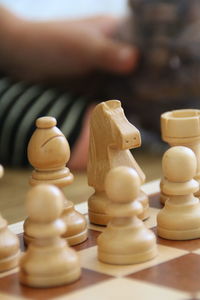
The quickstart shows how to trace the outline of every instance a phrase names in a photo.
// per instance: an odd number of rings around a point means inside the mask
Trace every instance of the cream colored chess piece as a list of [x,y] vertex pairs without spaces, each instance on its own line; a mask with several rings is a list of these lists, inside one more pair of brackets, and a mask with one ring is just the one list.
[[193,195],[199,188],[199,183],[193,179],[196,173],[197,164],[194,152],[189,148],[182,146],[175,146],[166,151],[163,157],[162,163],[163,173],[164,173],[163,188],[164,193],[168,195],[168,198],[165,203],[165,207],[160,211],[157,217],[157,229],[158,235],[164,238],[172,240],[186,240],[200,238],[200,203],[198,198]]
[[64,208],[62,216],[63,221],[65,222],[67,226],[67,230],[62,236],[62,237],[66,238],[70,246],[76,245],[81,243],[85,241],[88,237],[87,221],[86,220],[85,216],[80,213],[74,209],[74,204],[70,201],[66,199],[64,199]]
[[70,150],[68,142],[65,137],[62,133],[56,126],[57,122],[55,118],[51,117],[41,117],[36,120],[36,129],[31,138],[28,145],[28,159],[30,163],[35,169],[32,174],[30,181],[30,185],[35,185],[41,183],[45,183],[54,184],[59,187],[63,187],[73,182],[73,176],[70,172],[66,165],[70,157]]
[[141,213],[143,209],[142,205],[138,200],[140,188],[140,180],[135,170],[131,168],[121,166],[110,170],[106,177],[105,185],[105,189],[109,199],[109,203],[107,206],[106,211],[110,214],[112,218],[104,232],[97,238],[98,252],[98,256],[99,260],[105,263],[122,265],[125,264],[131,264],[143,262],[151,259],[157,255],[157,248],[155,235],[151,230],[147,229],[145,225],[137,216]]
[[[16,235],[9,230],[8,227],[7,222],[0,214],[0,272],[8,270],[14,268],[18,265],[20,254],[19,241]],[[0,164],[0,177],[4,176],[3,175],[3,168]]]
[[[188,147],[193,150],[196,156],[197,160],[197,170],[194,179],[200,183],[200,110],[194,109],[183,109],[177,110],[167,112],[161,115],[161,127],[162,139],[167,142],[171,146],[184,146]],[[167,197],[162,191],[161,196],[161,202],[164,203]],[[200,197],[200,190],[197,190],[196,196]],[[162,190],[162,180],[161,182],[161,192]]]
[[71,248],[67,244],[66,240],[60,237],[66,230],[66,223],[60,218],[63,211],[63,196],[60,190],[56,186],[44,184],[33,187],[29,192],[27,198],[26,206],[29,217],[29,223],[27,226],[27,233],[34,237],[34,240],[30,243],[26,252],[20,260],[20,282],[26,285],[34,287],[51,287],[70,283],[78,279],[81,273],[79,259],[77,253]]
[[[70,148],[67,140],[60,130],[56,126],[57,123],[55,118],[51,117],[41,117],[36,120],[36,129],[31,138],[28,147],[28,157],[29,161],[35,169],[30,180],[30,185],[36,185],[42,183],[54,184],[61,188],[73,183],[73,176],[69,169],[66,165],[70,157]],[[63,218],[67,225],[67,232],[64,233],[63,237],[65,237],[70,245],[75,245],[81,243],[87,239],[87,223],[85,217],[74,209],[74,206],[72,202],[65,199],[64,202],[64,207]],[[24,224],[24,232],[25,230],[24,238],[26,243],[29,243],[33,238],[26,234],[27,219]]]
[[[145,180],[145,175],[133,157],[129,149],[136,148],[141,146],[141,138],[140,133],[137,128],[130,123],[125,116],[120,101],[112,100],[111,101],[103,102],[96,106],[92,114],[90,125],[90,135],[89,154],[87,174],[88,176],[88,184],[95,189],[95,193],[88,199],[89,215],[90,222],[101,225],[106,225],[112,217],[105,212],[108,201],[104,187],[105,178],[110,169],[122,165],[134,168],[139,176],[141,185]],[[140,194],[138,199],[142,204],[144,208],[140,216],[141,219],[146,219],[149,215],[149,204],[147,195],[140,190]]]
[[3,176],[4,172],[3,166],[1,164],[0,166],[0,178]]

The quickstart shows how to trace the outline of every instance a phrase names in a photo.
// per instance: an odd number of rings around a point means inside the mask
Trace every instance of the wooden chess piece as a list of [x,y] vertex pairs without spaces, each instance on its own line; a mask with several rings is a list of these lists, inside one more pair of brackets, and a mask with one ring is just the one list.
[[20,282],[26,285],[34,287],[51,287],[66,284],[73,282],[79,278],[81,273],[79,259],[75,250],[69,247],[65,239],[60,237],[66,230],[66,223],[60,218],[63,211],[63,196],[60,190],[56,186],[43,184],[33,187],[29,192],[27,198],[26,206],[29,217],[29,223],[27,226],[27,234],[34,237],[34,240],[30,243],[26,252],[22,257],[20,261]]
[[3,166],[1,164],[0,166],[0,178],[3,176],[4,172]]
[[88,233],[86,217],[74,209],[74,204],[70,201],[66,199],[64,199],[64,209],[62,215],[62,219],[67,225],[67,231],[61,236],[67,239],[69,245],[71,246],[79,244],[83,242],[88,238]]
[[[95,189],[95,193],[88,199],[89,217],[91,223],[102,225],[106,225],[112,217],[106,213],[106,206],[108,202],[104,186],[105,178],[110,169],[122,165],[134,168],[139,176],[141,185],[145,180],[145,175],[133,157],[129,149],[140,147],[141,143],[141,137],[138,129],[129,122],[128,121],[125,116],[120,101],[114,100],[103,102],[97,105],[92,113],[90,125],[90,134],[89,155],[87,172],[88,178],[88,184]],[[145,220],[149,215],[149,203],[147,195],[141,190],[138,200],[143,204],[144,209],[141,213],[140,218]]]
[[[178,110],[175,110],[167,112],[161,115],[161,127],[162,139],[167,142],[171,146],[185,146],[190,148],[195,153],[197,161],[197,169],[194,178],[196,180],[200,183],[200,110],[196,109],[182,109]],[[160,199],[163,204],[168,196],[163,193],[162,182],[161,180],[161,197]],[[200,191],[199,189],[195,195],[200,198]]]
[[[19,241],[17,237],[13,232],[9,230],[7,223],[7,222],[0,214],[0,272],[1,272],[14,268],[18,265],[20,254],[20,252]],[[3,175],[3,168],[0,164],[0,177],[4,176]]]
[[55,118],[51,117],[41,117],[36,120],[36,129],[31,138],[28,145],[28,159],[30,163],[35,169],[32,173],[30,181],[30,185],[35,185],[41,183],[45,183],[54,184],[59,187],[63,187],[73,182],[73,176],[70,172],[66,165],[70,157],[70,150],[68,142],[65,137],[62,133],[56,126],[57,122]]
[[172,240],[186,240],[200,238],[200,203],[198,198],[193,195],[199,188],[199,182],[193,179],[196,173],[197,163],[195,154],[191,149],[183,146],[174,146],[165,152],[162,162],[162,166],[164,175],[163,186],[163,191],[168,197],[165,203],[165,207],[160,211],[157,217],[157,234],[161,237]]
[[[30,180],[30,185],[36,185],[42,183],[46,183],[53,184],[61,188],[73,183],[73,175],[66,166],[66,164],[70,157],[70,148],[67,140],[60,130],[56,126],[57,123],[55,118],[51,117],[41,117],[36,120],[36,124],[37,128],[31,138],[28,147],[28,160],[35,169]],[[69,245],[75,245],[81,243],[87,239],[87,222],[85,216],[76,211],[72,202],[63,200],[65,207],[64,206],[63,218],[67,226],[67,232],[65,232],[63,236],[67,239]],[[29,220],[27,218],[24,224],[24,239],[27,244],[34,238],[26,234],[26,227]]]
[[143,210],[143,206],[138,200],[140,188],[140,180],[136,171],[132,168],[121,166],[110,170],[106,177],[105,188],[107,195],[110,201],[105,210],[111,215],[111,220],[103,233],[97,238],[98,250],[98,259],[105,263],[122,265],[125,264],[131,264],[143,262],[151,259],[157,255],[157,248],[155,235],[151,230],[147,229],[144,223],[137,217]]

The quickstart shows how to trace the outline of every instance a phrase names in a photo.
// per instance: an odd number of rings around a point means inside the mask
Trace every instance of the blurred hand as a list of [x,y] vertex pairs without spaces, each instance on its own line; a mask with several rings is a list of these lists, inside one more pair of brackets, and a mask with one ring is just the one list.
[[110,72],[124,74],[131,71],[137,63],[138,53],[134,47],[119,42],[112,39],[112,36],[119,25],[120,20],[107,16],[102,16],[84,19],[74,20],[65,20],[42,22],[36,22],[23,20],[6,11],[7,15],[7,30],[9,38],[4,45],[3,62],[4,69],[12,75],[18,78],[32,81],[84,75],[94,70],[102,70]]

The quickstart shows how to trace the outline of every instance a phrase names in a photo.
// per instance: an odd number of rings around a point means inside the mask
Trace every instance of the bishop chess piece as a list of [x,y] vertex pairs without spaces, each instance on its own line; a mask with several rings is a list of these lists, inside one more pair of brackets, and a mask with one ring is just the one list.
[[[31,138],[28,147],[28,157],[29,161],[35,169],[32,173],[30,184],[35,185],[43,183],[53,184],[61,188],[73,183],[73,175],[66,166],[67,163],[70,157],[70,148],[67,140],[63,134],[56,126],[57,123],[55,118],[51,117],[41,117],[36,120],[36,124],[37,128]],[[67,239],[69,245],[75,245],[81,243],[87,239],[87,222],[85,216],[76,211],[72,202],[63,198],[64,203],[63,220],[66,222],[68,230],[62,235]],[[24,239],[26,244],[33,240],[34,238],[28,234],[26,229],[30,218],[27,218],[24,224]]]
[[54,184],[59,187],[63,187],[73,182],[73,176],[70,171],[66,166],[67,163],[70,157],[70,150],[68,142],[65,137],[62,133],[56,126],[57,122],[55,118],[51,117],[41,117],[36,120],[36,129],[31,138],[28,145],[28,159],[30,163],[35,169],[32,173],[30,181],[30,185],[35,185],[41,183],[45,183]]
[[132,168],[121,166],[110,170],[106,177],[105,188],[107,195],[110,201],[105,211],[111,215],[111,220],[103,233],[97,238],[98,250],[98,259],[105,263],[121,265],[138,263],[146,261],[151,259],[157,255],[157,248],[155,235],[151,230],[147,229],[144,223],[137,217],[143,212],[143,206],[138,200],[140,188],[140,180],[136,171]]
[[[0,272],[1,272],[14,268],[18,265],[20,254],[19,241],[16,235],[9,230],[7,222],[0,214]],[[4,176],[3,175],[3,168],[0,164],[0,177]]]
[[164,177],[162,186],[163,190],[167,197],[164,208],[159,213],[157,217],[157,234],[161,237],[172,240],[188,240],[198,238],[200,238],[200,203],[198,198],[193,195],[199,188],[199,183],[192,178],[196,175],[197,164],[196,157],[193,151],[189,148],[182,146],[174,146],[165,152],[162,162],[162,165]]
[[[112,216],[105,212],[108,203],[108,199],[106,195],[104,186],[105,178],[110,169],[120,166],[127,166],[135,169],[139,177],[141,185],[145,180],[145,175],[133,157],[129,149],[136,148],[141,146],[141,138],[139,130],[128,121],[124,114],[120,101],[114,100],[99,103],[95,108],[92,114],[90,124],[90,132],[89,155],[87,172],[88,180],[88,184],[94,188],[95,192],[88,200],[89,218],[91,223],[102,225],[107,225]],[[140,218],[144,220],[149,217],[149,204],[148,197],[141,189],[138,198],[144,208],[141,212]]]
[[33,241],[30,243],[26,252],[22,257],[20,261],[20,282],[26,285],[34,287],[51,287],[70,283],[76,281],[80,276],[81,272],[79,259],[77,253],[73,249],[69,247],[65,239],[60,236],[66,232],[66,223],[60,218],[63,211],[63,196],[60,190],[56,186],[44,184],[33,187],[29,192],[27,198],[26,206],[29,217],[29,222],[27,225],[27,233],[34,237]]

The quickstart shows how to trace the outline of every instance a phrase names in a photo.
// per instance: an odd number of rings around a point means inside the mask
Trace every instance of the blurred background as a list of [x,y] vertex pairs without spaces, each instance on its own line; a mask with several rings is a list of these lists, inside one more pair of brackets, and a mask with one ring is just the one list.
[[67,0],[58,0],[54,1],[46,0],[39,1],[31,0],[0,0],[0,3],[4,5],[17,14],[23,17],[33,20],[44,20],[56,18],[63,18],[65,17],[70,18],[86,16],[90,16],[96,14],[110,14],[118,16],[126,15],[127,11],[127,1],[125,0],[77,0],[73,1]]

